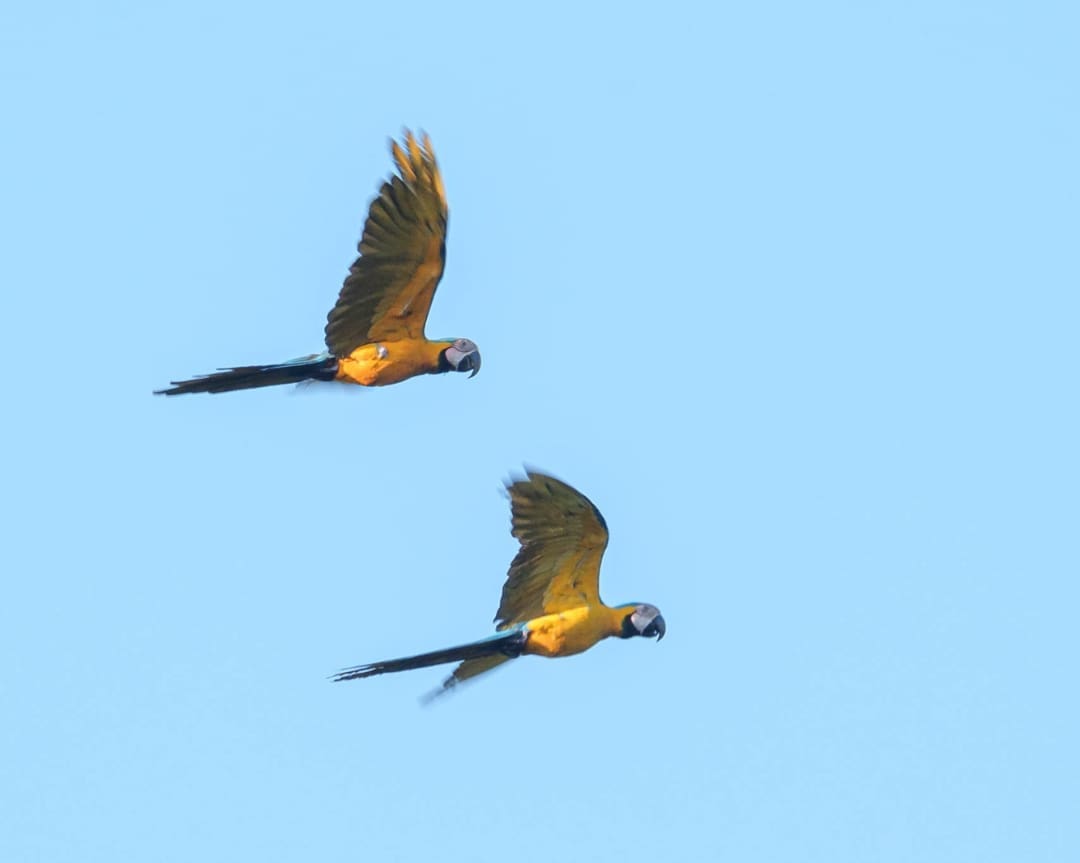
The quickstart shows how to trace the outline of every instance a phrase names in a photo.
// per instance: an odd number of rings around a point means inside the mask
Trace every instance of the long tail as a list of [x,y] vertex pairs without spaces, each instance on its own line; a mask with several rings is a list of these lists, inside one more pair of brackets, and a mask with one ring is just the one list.
[[335,379],[339,361],[333,356],[321,354],[277,364],[229,368],[210,374],[198,376],[189,380],[171,382],[174,386],[154,393],[170,396],[191,393],[219,393],[245,389],[300,382],[309,379],[328,381]]
[[511,658],[519,656],[524,648],[527,635],[522,626],[511,630],[500,632],[482,640],[459,646],[408,657],[372,663],[344,669],[330,678],[336,682],[364,678],[380,674],[426,667],[446,663],[496,656]]

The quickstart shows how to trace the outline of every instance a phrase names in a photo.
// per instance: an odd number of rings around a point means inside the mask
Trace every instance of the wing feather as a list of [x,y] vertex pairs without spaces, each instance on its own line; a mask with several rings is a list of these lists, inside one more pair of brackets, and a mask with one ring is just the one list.
[[598,585],[601,560],[608,541],[608,531],[602,515],[589,499],[565,483],[536,471],[527,471],[527,477],[511,483],[506,487],[511,501],[512,533],[522,544],[510,566],[495,620],[499,629],[543,615],[586,604],[602,605]]
[[444,270],[448,210],[443,183],[429,138],[418,141],[411,131],[405,131],[403,147],[393,140],[390,148],[398,172],[382,185],[379,194],[371,203],[358,250],[361,254],[352,265],[326,325],[326,345],[335,356],[346,356],[358,346],[375,341],[424,338],[424,328],[433,297]]
[[511,659],[509,656],[496,654],[490,656],[463,660],[443,683],[442,688],[447,689],[492,669]]

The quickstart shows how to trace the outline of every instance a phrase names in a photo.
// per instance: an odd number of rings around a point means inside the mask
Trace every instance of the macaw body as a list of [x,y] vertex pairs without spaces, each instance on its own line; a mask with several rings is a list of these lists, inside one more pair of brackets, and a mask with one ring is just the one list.
[[635,605],[613,607],[581,605],[576,607],[530,620],[523,625],[527,635],[523,653],[551,658],[573,655],[587,650],[606,638],[614,636],[622,636],[624,620]]
[[521,545],[511,564],[496,617],[497,632],[479,641],[408,657],[377,662],[345,669],[333,677],[336,682],[452,662],[461,663],[443,683],[442,692],[520,655],[533,655],[554,658],[582,653],[606,638],[663,637],[667,624],[656,607],[642,602],[609,607],[600,600],[598,589],[599,570],[608,535],[603,517],[587,498],[563,482],[531,470],[526,477],[507,485],[512,511],[512,532]]
[[402,340],[362,344],[348,355],[338,360],[335,380],[370,387],[394,384],[415,376],[428,373],[437,373],[451,370],[441,356],[453,345],[452,341]]
[[325,336],[328,352],[284,363],[230,368],[178,382],[158,394],[173,395],[202,392],[217,393],[312,380],[345,382],[369,387],[395,384],[415,376],[453,371],[477,373],[481,364],[478,348],[470,339],[431,340],[423,333],[434,295],[444,270],[448,207],[442,180],[429,139],[418,142],[411,132],[405,132],[404,148],[391,141],[391,150],[397,171],[383,186],[371,204],[358,249],[360,253],[345,280],[337,302],[328,315]]

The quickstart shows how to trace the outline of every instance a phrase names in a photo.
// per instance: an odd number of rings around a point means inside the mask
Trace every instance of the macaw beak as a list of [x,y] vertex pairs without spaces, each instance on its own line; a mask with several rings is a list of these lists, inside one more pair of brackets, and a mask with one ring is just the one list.
[[457,366],[457,371],[461,372],[466,371],[471,371],[470,378],[474,377],[479,371],[481,364],[481,358],[478,350],[470,353],[462,357]]
[[655,636],[658,641],[662,639],[666,632],[666,625],[662,616],[657,614],[650,622],[641,634],[644,637],[651,637]]

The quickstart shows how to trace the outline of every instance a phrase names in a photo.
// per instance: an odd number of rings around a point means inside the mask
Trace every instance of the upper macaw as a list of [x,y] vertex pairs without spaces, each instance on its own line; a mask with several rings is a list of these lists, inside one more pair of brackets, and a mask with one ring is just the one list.
[[667,626],[657,607],[639,602],[610,607],[601,602],[598,586],[601,559],[609,538],[605,520],[594,504],[567,484],[531,469],[527,476],[507,484],[512,514],[512,532],[521,545],[510,566],[495,619],[497,634],[468,644],[409,657],[366,664],[342,670],[331,679],[341,681],[457,661],[461,662],[435,694],[447,691],[458,684],[524,653],[557,658],[583,652],[609,636],[624,638],[637,636],[663,638]]
[[283,363],[230,368],[184,381],[174,381],[172,387],[157,392],[166,395],[206,392],[212,393],[298,382],[310,379],[378,386],[396,383],[420,374],[452,371],[477,373],[482,362],[476,344],[467,339],[428,340],[423,332],[436,288],[444,270],[448,209],[443,183],[429,138],[425,135],[421,144],[406,130],[403,147],[391,140],[391,151],[397,170],[371,203],[359,247],[360,255],[351,267],[325,327],[326,352]]

